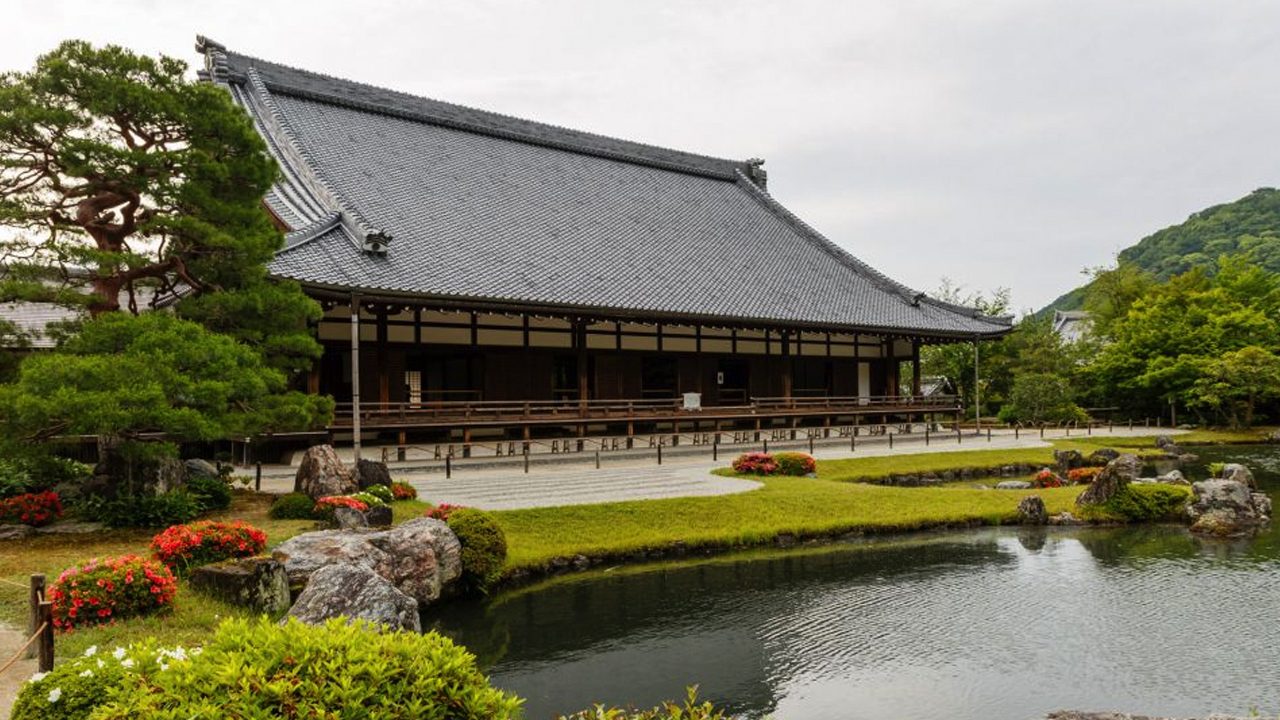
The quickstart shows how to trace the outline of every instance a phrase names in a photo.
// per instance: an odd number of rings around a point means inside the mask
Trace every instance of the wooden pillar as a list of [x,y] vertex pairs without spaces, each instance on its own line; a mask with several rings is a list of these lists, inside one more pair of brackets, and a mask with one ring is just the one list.
[[922,394],[922,383],[920,353],[920,343],[918,339],[913,339],[912,344],[912,395],[918,399]]
[[576,347],[579,403],[580,414],[586,416],[588,408],[589,382],[588,369],[588,359],[586,351],[586,322],[577,318],[574,322],[574,342]]
[[351,366],[352,406],[353,457],[357,463],[361,458],[361,427],[360,404],[360,326],[359,322],[360,310],[360,298],[358,294],[352,293],[350,302],[351,314]]
[[377,360],[377,371],[379,391],[379,402],[382,409],[386,410],[390,400],[390,379],[388,373],[388,361],[387,352],[388,332],[387,311],[384,307],[377,312],[377,338],[376,342]]
[[781,345],[782,349],[782,367],[783,397],[789,399],[792,397],[793,388],[792,365],[790,334],[789,332],[783,332]]

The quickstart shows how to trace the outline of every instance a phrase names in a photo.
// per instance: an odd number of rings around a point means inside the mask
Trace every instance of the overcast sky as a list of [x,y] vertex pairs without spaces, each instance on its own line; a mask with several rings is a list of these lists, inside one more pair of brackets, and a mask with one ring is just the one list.
[[973,291],[1009,286],[1017,308],[1037,308],[1080,282],[1082,268],[1113,262],[1116,251],[1198,209],[1280,182],[1280,1],[1184,0],[1029,0],[764,2],[728,1],[387,2],[363,1],[7,0],[6,24],[0,31],[0,70],[23,70],[62,39],[74,37],[198,61],[191,46],[199,32],[239,52],[426,96],[649,143],[731,158],[764,157],[773,195],[841,246],[902,282],[932,292],[945,276]]

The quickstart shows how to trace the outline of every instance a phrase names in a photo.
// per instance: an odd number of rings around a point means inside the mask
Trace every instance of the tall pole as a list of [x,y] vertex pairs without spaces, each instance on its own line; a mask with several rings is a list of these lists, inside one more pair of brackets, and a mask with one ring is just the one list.
[[360,375],[359,358],[360,352],[359,295],[353,293],[351,297],[351,366],[353,451],[354,461],[358,463],[361,458],[361,425],[360,402]]
[[974,364],[975,362],[974,374],[975,421],[976,433],[981,434],[980,415],[980,391],[979,368],[979,344],[978,339],[975,335],[974,346]]

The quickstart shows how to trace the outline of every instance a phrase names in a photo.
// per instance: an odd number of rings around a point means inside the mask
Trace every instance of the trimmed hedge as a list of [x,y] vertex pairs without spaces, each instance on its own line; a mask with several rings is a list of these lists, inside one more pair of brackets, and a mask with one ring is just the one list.
[[314,519],[315,501],[304,493],[290,493],[276,497],[268,511],[268,516],[272,519]]
[[463,574],[461,579],[465,588],[474,591],[483,592],[497,579],[506,560],[508,548],[504,532],[492,515],[473,508],[458,508],[449,514],[447,524],[458,538],[461,545],[461,555]]

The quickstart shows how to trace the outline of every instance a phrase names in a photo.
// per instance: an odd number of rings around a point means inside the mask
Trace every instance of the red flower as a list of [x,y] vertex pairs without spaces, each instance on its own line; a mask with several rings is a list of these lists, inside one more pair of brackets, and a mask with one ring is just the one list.
[[453,512],[464,507],[464,506],[445,503],[427,509],[424,513],[425,517],[446,521]]
[[[48,597],[53,604],[55,629],[69,631],[81,625],[105,622],[108,618],[125,617],[150,613],[167,607],[172,604],[178,588],[173,574],[164,566],[136,555],[128,555],[101,561],[93,560],[83,566],[67,568],[50,587]],[[152,580],[149,584],[133,584],[123,580],[140,573]],[[79,610],[87,605],[95,609],[84,614]]]
[[0,501],[0,523],[9,522],[17,522],[34,526],[43,526],[63,515],[63,509],[58,493],[51,491],[20,495]]
[[[237,557],[246,557],[261,553],[265,547],[267,539],[266,534],[260,530],[240,521],[229,523],[202,521],[186,525],[171,526],[154,537],[151,544],[155,557],[166,565],[180,571],[190,567]],[[147,572],[146,576],[150,581],[155,579]]]

